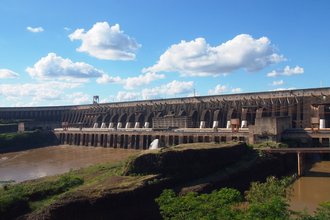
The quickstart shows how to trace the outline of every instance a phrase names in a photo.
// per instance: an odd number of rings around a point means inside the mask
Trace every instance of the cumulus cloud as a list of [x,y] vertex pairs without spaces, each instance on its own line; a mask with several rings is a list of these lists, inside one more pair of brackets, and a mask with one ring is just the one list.
[[262,37],[258,39],[255,39],[251,36],[246,34],[236,35],[235,38],[217,46],[213,47],[208,44],[204,38],[197,38],[191,41],[182,41],[179,43],[173,45],[162,54],[156,64],[143,70],[145,72],[178,72],[182,75],[195,76],[203,76],[224,74],[232,72],[239,69],[244,69],[247,71],[251,72],[260,70],[269,65],[283,61],[285,58],[281,55],[277,54],[275,48],[267,37]]
[[136,92],[129,92],[123,91],[119,91],[116,96],[116,100],[119,101],[130,101],[139,99],[140,95],[140,93]]
[[151,82],[156,80],[165,78],[165,75],[161,74],[151,73],[153,72],[148,72],[148,73],[140,75],[136,77],[129,77],[125,79],[124,80],[124,87],[127,89],[133,89],[138,86],[146,85],[151,83]]
[[279,86],[284,84],[284,81],[283,80],[279,80],[277,81],[273,81],[272,84],[274,86]]
[[240,93],[242,91],[241,88],[231,88],[226,85],[223,85],[219,84],[213,89],[208,90],[208,95],[217,95],[225,93],[228,93],[230,91],[232,93]]
[[274,70],[268,73],[267,72],[267,77],[271,77],[284,76],[289,76],[302,74],[304,73],[304,69],[302,67],[298,66],[294,67],[295,68],[290,68],[290,66],[285,66],[285,68],[280,70]]
[[187,81],[189,82],[183,81],[179,81],[175,80],[167,84],[152,88],[143,89],[141,93],[143,99],[161,98],[165,98],[169,96],[183,95],[184,94],[192,93],[194,89],[194,85],[193,81]]
[[[44,101],[50,105],[51,105],[51,101],[56,101],[64,99],[65,91],[69,89],[77,88],[82,84],[78,83],[60,82],[51,81],[46,82],[30,83],[6,84],[0,84],[0,96],[4,97],[6,100],[15,101],[17,106],[36,105],[40,105],[40,104],[44,105]],[[3,101],[2,103],[6,105]]]
[[208,94],[210,95],[214,95],[221,94],[228,91],[228,87],[226,85],[222,85],[218,84],[219,85],[215,85],[217,86],[213,89],[208,90]]
[[134,60],[136,56],[135,53],[141,45],[137,43],[134,39],[124,33],[120,28],[119,23],[111,26],[106,22],[96,22],[91,29],[86,32],[84,29],[77,29],[69,35],[71,41],[77,40],[81,40],[82,42],[81,46],[76,50],[80,52],[85,52],[94,57],[99,59],[110,60]]
[[26,29],[30,32],[35,33],[43,32],[45,30],[41,27],[32,27],[28,26]]
[[123,80],[121,78],[117,76],[115,77],[110,76],[107,74],[103,74],[101,77],[97,78],[96,82],[100,84],[115,83],[119,83]]
[[0,69],[0,79],[14,78],[18,78],[19,76],[19,74],[11,70],[7,69]]
[[83,62],[74,62],[69,59],[65,59],[60,56],[58,56],[54,53],[49,53],[47,56],[43,57],[35,63],[33,67],[29,67],[25,70],[34,78],[41,79],[52,79],[56,78],[61,79],[72,79],[76,78],[80,79],[96,77],[99,77],[106,73],[102,71],[97,69],[91,65]]
[[70,101],[75,105],[86,104],[90,104],[92,102],[91,97],[87,94],[80,92],[77,92],[70,94],[66,96],[67,101],[68,100],[72,100]]
[[238,93],[242,92],[242,89],[240,88],[235,88],[231,89],[231,92],[234,93]]
[[156,80],[165,78],[165,75],[161,74],[151,73],[153,72],[148,72],[149,73],[139,75],[135,77],[121,78],[117,76],[115,77],[109,76],[108,74],[104,74],[96,80],[98,84],[113,83],[118,83],[123,85],[125,89],[133,89],[140,86],[149,84],[154,81]]

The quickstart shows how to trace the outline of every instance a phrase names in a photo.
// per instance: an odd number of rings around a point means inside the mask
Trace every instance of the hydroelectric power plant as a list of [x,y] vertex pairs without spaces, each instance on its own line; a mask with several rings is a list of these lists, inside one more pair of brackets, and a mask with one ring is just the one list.
[[[305,89],[250,93],[193,97],[121,102],[99,104],[96,99],[91,105],[35,107],[0,107],[0,120],[19,123],[19,129],[31,130],[37,128],[54,130],[60,144],[136,149],[147,149],[153,140],[158,139],[160,146],[170,146],[184,143],[241,141],[249,143],[258,143],[266,141],[279,141],[283,140],[292,141],[301,146],[329,146],[330,132],[330,88]],[[4,131],[17,128],[10,125],[0,128]]]

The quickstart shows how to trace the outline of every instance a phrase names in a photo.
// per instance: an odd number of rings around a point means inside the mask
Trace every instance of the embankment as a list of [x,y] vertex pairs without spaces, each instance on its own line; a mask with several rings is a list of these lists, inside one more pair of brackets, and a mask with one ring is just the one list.
[[32,148],[47,146],[56,145],[58,144],[58,141],[54,133],[50,131],[38,130],[34,130],[36,131],[28,131],[20,133],[6,133],[0,134],[0,153],[4,153],[17,151],[24,150]]

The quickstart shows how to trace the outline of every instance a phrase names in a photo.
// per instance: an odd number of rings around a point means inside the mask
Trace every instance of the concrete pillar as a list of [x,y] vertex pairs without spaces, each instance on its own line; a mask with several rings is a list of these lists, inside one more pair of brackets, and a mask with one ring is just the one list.
[[93,129],[98,128],[98,123],[94,123],[93,128],[95,128]]
[[84,145],[85,134],[79,134],[80,138],[80,142],[79,145],[82,146]]
[[298,152],[297,155],[297,166],[298,176],[301,176],[303,173],[303,163],[302,154]]
[[247,124],[247,120],[242,120],[241,128],[247,128],[248,127]]
[[139,135],[139,149],[144,149],[144,139],[143,141],[144,137],[143,139],[144,136],[143,135]]
[[117,126],[118,130],[120,128],[122,128],[122,123],[120,122],[118,122]]
[[145,122],[144,127],[145,128],[149,128],[150,125],[149,122]]
[[96,143],[95,146],[100,147],[101,145],[101,139],[103,142],[102,138],[103,140],[103,134],[100,134],[96,135],[96,139],[95,137],[96,141],[95,139]]
[[134,126],[134,128],[140,128],[140,122],[136,122]]
[[125,126],[126,130],[128,128],[131,128],[131,122],[127,122]]
[[325,127],[325,119],[320,119],[319,122],[319,127],[320,129],[324,129]]
[[218,128],[219,121],[213,121],[213,125],[212,128]]
[[231,122],[232,121],[228,120],[226,126],[227,129],[231,128]]
[[183,144],[183,135],[180,135],[179,138],[179,144]]
[[205,128],[205,121],[200,121],[200,129]]
[[109,123],[109,128],[114,128],[114,123],[112,122]]

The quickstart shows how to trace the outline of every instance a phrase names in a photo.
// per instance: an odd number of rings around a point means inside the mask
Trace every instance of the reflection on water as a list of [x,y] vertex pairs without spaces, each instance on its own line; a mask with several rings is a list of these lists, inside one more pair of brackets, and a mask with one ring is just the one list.
[[76,169],[98,163],[111,162],[117,162],[141,151],[136,150],[120,149],[116,149],[97,147],[69,146],[64,145],[60,146],[56,146],[41,148],[18,152],[0,154],[0,182],[12,180],[19,182],[26,180],[52,175],[63,173],[68,171],[71,169]]
[[308,212],[312,214],[317,208],[319,203],[326,201],[330,201],[330,161],[321,161],[323,162],[318,162],[314,164],[310,170],[306,172],[305,176],[301,177],[294,182],[293,186],[293,190],[291,198],[290,205],[292,210],[300,211],[306,208]]

